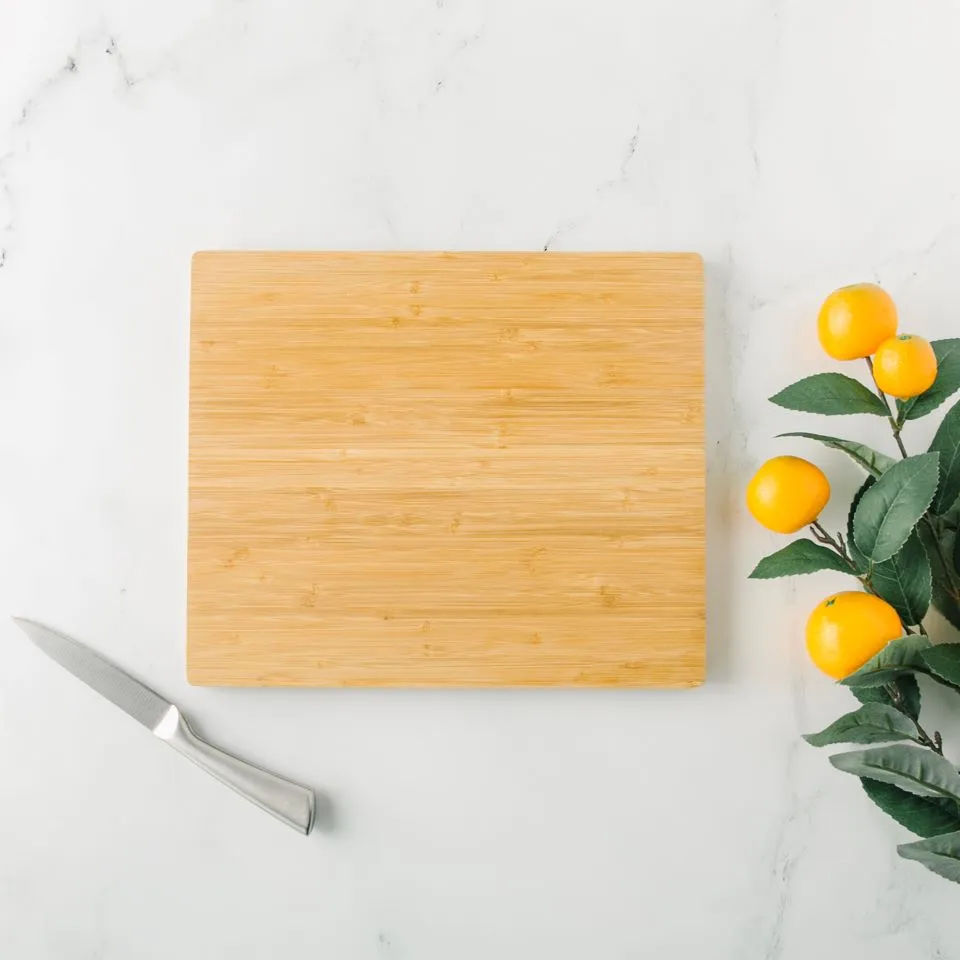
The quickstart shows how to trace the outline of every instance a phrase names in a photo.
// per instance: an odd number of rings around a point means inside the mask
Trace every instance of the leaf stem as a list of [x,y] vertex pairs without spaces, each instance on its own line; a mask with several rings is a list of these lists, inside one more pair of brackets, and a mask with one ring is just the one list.
[[938,731],[934,731],[934,734],[932,738],[924,731],[917,720],[913,720],[917,729],[919,737],[918,741],[921,745],[929,748],[939,755],[943,757],[942,743],[942,739]]
[[809,525],[815,538],[835,550],[840,558],[849,566],[856,569],[856,565],[851,559],[843,540],[843,536],[838,533],[836,540],[825,530],[819,520],[815,520]]
[[893,703],[894,707],[910,719],[916,728],[918,735],[916,742],[922,746],[927,747],[941,756],[943,755],[942,744],[942,738],[939,732],[935,731],[933,737],[930,737],[920,724],[918,719],[911,716],[904,708],[904,703],[902,694],[896,683],[884,684],[885,690]]
[[838,533],[834,539],[817,520],[811,524],[811,532],[817,541],[832,548],[848,566],[852,575],[860,582],[868,593],[875,594],[871,581],[870,572],[861,573],[857,565],[850,555],[842,534]]
[[830,546],[853,571],[859,578],[859,573],[855,564],[848,552],[842,536],[843,535],[838,533],[837,538],[832,537],[820,523],[818,519],[811,524],[811,530],[815,539],[822,544]]
[[872,358],[868,356],[865,359],[878,396],[887,411],[887,418],[889,423],[896,443],[903,459],[908,459],[908,454],[901,438],[901,432],[903,425],[899,418],[894,418],[886,395],[880,388],[876,380]]

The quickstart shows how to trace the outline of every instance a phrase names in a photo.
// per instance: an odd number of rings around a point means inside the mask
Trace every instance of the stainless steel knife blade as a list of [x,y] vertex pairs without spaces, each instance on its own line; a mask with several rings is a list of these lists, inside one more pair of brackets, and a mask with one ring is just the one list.
[[303,834],[309,834],[314,824],[316,809],[316,796],[310,788],[286,779],[223,751],[197,736],[176,706],[86,646],[57,631],[31,620],[14,617],[16,622],[37,647],[62,667],[152,731],[157,736],[211,775],[255,804]]
[[14,618],[16,622],[38,648],[57,663],[149,729],[155,732],[172,708],[172,704],[85,645],[43,625],[28,619]]

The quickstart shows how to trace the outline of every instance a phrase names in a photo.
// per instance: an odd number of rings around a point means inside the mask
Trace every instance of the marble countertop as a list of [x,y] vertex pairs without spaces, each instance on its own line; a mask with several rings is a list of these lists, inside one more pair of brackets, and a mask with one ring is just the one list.
[[[956,887],[895,856],[902,832],[798,737],[845,710],[851,699],[808,666],[800,638],[808,609],[838,584],[829,573],[793,581],[747,582],[754,561],[779,543],[746,516],[741,489],[758,462],[776,452],[802,452],[774,433],[823,426],[767,404],[765,398],[800,375],[834,368],[818,349],[812,323],[821,298],[840,283],[876,278],[898,298],[904,328],[933,338],[958,331],[960,4],[858,0],[402,0],[121,2],[117,0],[0,1],[0,612],[40,617],[94,643],[182,704],[214,741],[325,790],[331,807],[322,829],[306,840],[239,800],[47,662],[9,624],[0,624],[0,955],[11,960],[318,956],[410,960],[548,957],[927,960],[960,956]],[[236,691],[189,688],[184,673],[188,264],[196,248],[698,250],[708,264],[709,670],[706,686],[687,692]],[[845,496],[859,479],[842,455],[807,447]],[[848,423],[843,431],[883,445],[882,424]]]

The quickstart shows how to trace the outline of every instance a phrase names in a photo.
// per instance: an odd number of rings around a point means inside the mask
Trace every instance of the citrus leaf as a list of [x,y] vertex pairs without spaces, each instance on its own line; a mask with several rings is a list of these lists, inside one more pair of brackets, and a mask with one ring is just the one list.
[[857,751],[833,755],[829,760],[837,769],[859,776],[890,783],[918,796],[943,797],[960,802],[960,775],[947,760],[928,749],[900,744],[893,744]]
[[867,490],[871,488],[877,480],[872,476],[868,476],[855,495],[852,501],[847,520],[847,544],[849,553],[860,573],[865,573],[870,565],[870,561],[857,546],[854,537],[854,518],[857,506]]
[[915,531],[907,540],[902,549],[890,559],[875,565],[869,580],[875,593],[894,607],[904,624],[913,625],[921,623],[929,608],[932,594],[932,577],[930,564],[925,550]]
[[831,570],[850,573],[850,568],[837,554],[825,547],[806,539],[798,539],[780,550],[760,560],[749,578],[766,579],[795,575],[809,574],[821,570]]
[[901,420],[914,420],[924,416],[938,407],[960,387],[960,339],[950,338],[930,342],[937,359],[938,368],[936,380],[928,390],[916,397],[906,401],[897,401]]
[[854,687],[884,685],[904,673],[920,672],[926,674],[929,670],[920,653],[931,645],[928,637],[917,635],[906,635],[890,642],[858,670],[841,681],[842,685]]
[[819,733],[804,736],[805,740],[813,746],[818,747],[841,743],[852,743],[867,744],[916,739],[917,731],[913,722],[894,707],[878,703],[863,704],[859,709],[839,718]]
[[897,849],[900,856],[905,859],[917,861],[933,872],[955,882],[960,882],[960,831],[937,835],[923,840],[899,845]]
[[[911,674],[903,674],[880,686],[859,686],[850,688],[853,695],[862,703],[882,703],[895,707],[914,720],[918,720],[921,706],[921,696],[919,686],[915,676]],[[896,699],[891,695],[891,691],[897,694]]]
[[940,518],[946,528],[955,531],[960,527],[960,500],[951,509],[942,514]]
[[[944,558],[948,563],[957,548],[955,531],[945,530],[939,538],[926,524],[921,524],[917,529],[926,550],[933,574],[932,600],[934,606],[942,616],[960,631],[960,603],[948,593],[946,587],[950,580],[950,573],[944,565]],[[940,549],[936,548],[939,540]]]
[[933,512],[937,514],[946,513],[957,501],[960,494],[960,401],[947,412],[934,437],[929,449],[939,454],[941,480],[939,489],[933,503]]
[[860,551],[876,563],[886,560],[899,551],[933,500],[939,478],[938,453],[926,453],[900,461],[886,471],[861,497],[854,516],[854,535],[856,544]]
[[960,630],[960,603],[946,592],[936,581],[934,581],[933,598],[933,606],[955,629]]
[[947,643],[934,646],[922,651],[920,656],[934,675],[956,686],[960,686],[960,644],[954,643]]
[[954,801],[943,798],[919,797],[891,784],[862,777],[861,783],[867,795],[878,807],[911,832],[923,837],[929,837],[960,829],[960,809]]
[[770,398],[771,402],[788,409],[825,415],[868,414],[888,416],[889,412],[884,403],[866,387],[858,381],[838,373],[819,373],[796,382]]
[[799,437],[818,441],[830,448],[841,450],[847,454],[860,466],[873,476],[878,477],[898,461],[861,443],[807,432],[789,432],[778,435],[778,437]]

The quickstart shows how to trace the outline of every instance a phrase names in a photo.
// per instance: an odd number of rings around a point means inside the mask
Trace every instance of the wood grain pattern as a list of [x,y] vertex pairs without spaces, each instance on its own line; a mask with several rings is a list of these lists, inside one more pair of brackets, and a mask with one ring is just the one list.
[[191,683],[222,685],[552,685],[691,686],[703,681],[705,655],[702,265],[697,255],[520,253],[224,253],[196,254],[192,290],[188,600],[188,673]]

